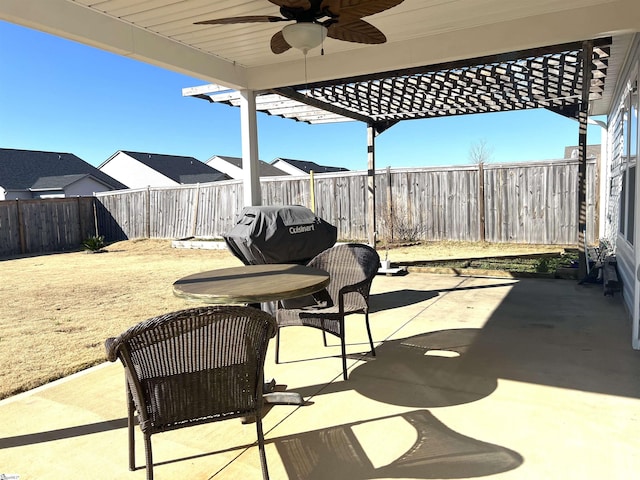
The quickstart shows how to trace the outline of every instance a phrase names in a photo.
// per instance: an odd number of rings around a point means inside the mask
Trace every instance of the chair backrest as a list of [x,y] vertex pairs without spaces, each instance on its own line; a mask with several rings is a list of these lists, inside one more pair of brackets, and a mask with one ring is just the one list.
[[107,340],[107,357],[112,361],[119,357],[124,365],[128,383],[139,415],[140,425],[143,431],[152,433],[190,425],[258,413],[262,405],[263,373],[264,362],[269,339],[275,335],[276,327],[275,319],[269,314],[249,307],[212,306],[184,310],[149,319],[131,328],[116,338]]
[[378,253],[368,245],[355,243],[337,245],[318,254],[308,265],[317,268],[327,271],[330,275],[330,283],[326,288],[334,304],[338,303],[340,291],[355,286],[358,293],[346,293],[345,298],[345,304],[367,309],[368,305],[369,293],[372,282],[380,266],[380,259]]

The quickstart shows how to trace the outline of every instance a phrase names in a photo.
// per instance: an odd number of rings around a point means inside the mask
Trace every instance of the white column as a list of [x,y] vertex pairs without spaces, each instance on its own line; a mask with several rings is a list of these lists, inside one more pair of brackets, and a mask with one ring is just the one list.
[[262,204],[259,171],[257,124],[255,92],[251,90],[240,90],[241,127],[243,176],[244,206],[258,206]]

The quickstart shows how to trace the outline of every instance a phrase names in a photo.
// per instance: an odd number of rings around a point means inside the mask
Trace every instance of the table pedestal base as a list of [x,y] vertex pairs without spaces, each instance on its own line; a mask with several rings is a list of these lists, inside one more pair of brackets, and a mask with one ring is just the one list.
[[269,382],[264,383],[263,388],[263,398],[266,403],[274,405],[305,405],[305,401],[299,393],[293,392],[276,392],[275,390],[276,382],[274,378]]

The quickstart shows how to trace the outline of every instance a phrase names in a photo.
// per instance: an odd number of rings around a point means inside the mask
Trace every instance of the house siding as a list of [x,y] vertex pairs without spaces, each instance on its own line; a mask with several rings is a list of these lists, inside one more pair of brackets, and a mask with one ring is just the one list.
[[22,190],[5,190],[0,187],[0,200],[4,200],[31,199],[32,195],[30,191]]
[[65,194],[67,197],[82,196],[93,196],[97,192],[113,191],[112,189],[100,182],[99,182],[92,178],[86,177],[65,187]]
[[109,160],[99,167],[100,170],[132,189],[139,188],[144,188],[148,186],[155,186],[159,187],[166,186],[176,186],[178,183],[155,170],[140,162],[123,152],[118,152]]
[[[620,75],[616,94],[609,117],[609,161],[610,177],[606,211],[606,238],[613,244],[616,254],[618,275],[622,283],[622,294],[625,305],[634,323],[634,329],[632,341],[634,348],[639,349],[640,345],[638,310],[640,292],[636,272],[640,249],[640,210],[637,206],[640,192],[640,173],[637,169],[637,140],[640,136],[640,128],[637,120],[625,123],[624,114],[633,81],[640,80],[640,35],[635,35],[627,62]],[[630,156],[626,155],[627,143],[624,138],[628,129],[636,138]],[[629,178],[634,178],[631,174],[625,178],[625,172],[630,168],[635,168],[635,177],[633,186],[629,186]],[[634,198],[625,202],[625,192],[634,192]],[[633,222],[629,222],[629,209],[631,209]],[[638,107],[636,94],[635,107]]]
[[[242,159],[235,157],[227,157],[216,155],[206,162],[207,165],[225,174],[232,179],[243,179],[245,174],[242,165]],[[259,159],[258,164],[259,175],[261,178],[266,177],[274,177],[289,176],[289,174],[273,165],[260,160]]]
[[277,168],[291,175],[295,176],[299,176],[308,175],[304,171],[282,160],[278,160],[271,164]]
[[214,156],[205,163],[215,169],[227,175],[233,179],[242,179],[244,174],[242,169],[232,164],[224,158],[219,156]]

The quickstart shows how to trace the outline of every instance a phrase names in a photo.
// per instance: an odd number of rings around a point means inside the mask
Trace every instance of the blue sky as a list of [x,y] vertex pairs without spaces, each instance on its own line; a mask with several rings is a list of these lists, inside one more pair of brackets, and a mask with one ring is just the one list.
[[[189,156],[205,161],[214,155],[241,156],[239,109],[181,96],[182,88],[200,85],[209,82],[176,73],[30,29],[0,21],[0,147],[73,153],[96,167],[118,150],[125,150]],[[470,164],[470,148],[483,140],[492,152],[492,163],[562,158],[565,145],[576,145],[578,141],[578,123],[544,110],[471,115],[401,122],[376,138],[376,168]],[[328,125],[311,125],[258,114],[259,158],[268,162],[278,157],[299,159],[357,170],[366,169],[366,126],[358,122]],[[590,144],[600,143],[600,127],[589,127],[588,140]]]

